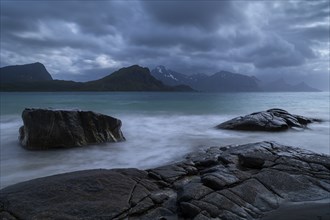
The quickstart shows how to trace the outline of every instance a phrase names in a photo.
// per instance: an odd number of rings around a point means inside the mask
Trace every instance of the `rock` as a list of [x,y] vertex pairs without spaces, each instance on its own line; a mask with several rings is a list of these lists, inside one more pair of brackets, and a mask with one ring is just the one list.
[[161,167],[156,168],[149,171],[149,175],[169,183],[171,183],[183,176],[187,175],[187,171],[183,168],[175,164],[173,165],[169,165]]
[[22,146],[30,150],[40,150],[56,148],[66,148],[108,142],[116,142],[125,140],[120,128],[121,128],[121,120],[106,115],[95,113],[91,111],[67,110],[35,109],[25,109],[22,114],[22,117],[24,124],[19,130],[20,135],[19,140]]
[[4,211],[0,213],[0,219],[3,220],[18,220],[13,216],[11,215],[7,212]]
[[[193,153],[183,161],[170,165],[144,171],[135,169],[91,170],[75,172],[41,178],[6,187],[0,191],[0,219],[134,219],[217,219],[240,219],[244,220],[261,219],[273,211],[292,203],[296,204],[313,201],[313,211],[318,208],[315,202],[320,201],[329,203],[330,185],[330,156],[317,154],[309,151],[282,145],[272,142],[262,142],[232,147],[213,147],[207,150]],[[213,158],[227,158],[215,161]]]
[[262,157],[257,157],[254,155],[238,155],[239,161],[241,166],[249,168],[260,169],[262,168],[265,162],[265,159]]
[[280,109],[270,109],[268,110],[254,113],[244,116],[237,117],[230,120],[222,123],[216,126],[216,128],[221,129],[239,130],[260,131],[283,131],[293,127],[302,129],[306,128],[307,124],[314,122],[320,122],[320,120],[318,119],[307,118],[302,116],[296,115],[291,114],[284,110]]
[[[74,219],[72,218],[82,219],[86,218],[93,219],[103,218],[108,219],[112,219],[133,207],[130,203],[135,194],[143,194],[147,196],[151,193],[139,182],[147,177],[147,173],[142,171],[132,169],[124,175],[118,170],[99,170],[81,171],[37,179],[29,182],[15,185],[4,190],[8,193],[5,200],[1,200],[1,202],[5,201],[4,206],[9,213],[13,213],[19,219],[43,219],[49,216],[55,219]],[[135,206],[137,212],[149,205],[149,201],[144,205],[144,199],[142,196]],[[139,173],[138,177],[131,173]],[[143,202],[137,207],[140,201]],[[16,209],[20,209],[18,214]],[[159,188],[155,185],[155,189]]]
[[213,189],[214,190],[218,190],[223,189],[230,185],[240,181],[240,180],[237,175],[230,170],[225,167],[219,167],[218,170],[216,170],[212,169],[212,172],[206,172],[208,173],[202,175],[201,178],[202,183],[206,186]]

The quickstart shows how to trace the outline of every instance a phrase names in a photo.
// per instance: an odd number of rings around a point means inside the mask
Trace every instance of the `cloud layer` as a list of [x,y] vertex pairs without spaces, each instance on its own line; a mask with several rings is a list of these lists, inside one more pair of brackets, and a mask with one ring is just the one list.
[[263,79],[270,80],[282,77],[298,82],[304,80],[315,86],[324,89],[329,89],[329,1],[194,1],[182,0],[180,1],[1,1],[1,66],[26,63],[39,61],[45,64],[55,78],[82,80],[95,79],[123,66],[137,64],[151,68],[161,64],[177,71],[189,74],[201,72],[212,73],[222,70],[232,71],[257,76]]

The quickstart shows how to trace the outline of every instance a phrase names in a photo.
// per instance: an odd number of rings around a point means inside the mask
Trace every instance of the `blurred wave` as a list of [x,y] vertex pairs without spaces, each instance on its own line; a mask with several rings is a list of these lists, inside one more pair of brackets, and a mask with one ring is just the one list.
[[[119,168],[134,167],[144,169],[158,166],[180,160],[188,153],[197,149],[223,145],[235,145],[266,140],[308,149],[320,153],[330,154],[329,149],[329,112],[328,95],[312,94],[308,103],[291,100],[306,100],[306,95],[300,94],[290,94],[289,98],[284,94],[262,94],[246,98],[247,94],[238,95],[192,94],[179,94],[177,98],[171,94],[166,95],[157,93],[145,94],[98,94],[53,95],[47,94],[32,95],[28,102],[25,94],[9,94],[6,101],[2,98],[0,126],[1,172],[0,187],[35,178],[49,175],[78,170],[104,168]],[[30,107],[39,106],[43,107],[48,106],[62,108],[73,108],[88,109],[111,115],[120,118],[123,123],[122,129],[127,141],[119,143],[112,143],[64,150],[38,151],[27,151],[20,147],[18,141],[18,130],[22,123],[21,116],[22,106]],[[271,106],[285,107],[290,112],[323,119],[325,122],[312,124],[304,131],[291,131],[275,133],[259,132],[245,132],[218,130],[213,128],[218,124],[235,116],[250,113],[257,110],[264,110]],[[241,99],[248,99],[250,104],[244,107],[238,108],[236,102]],[[272,97],[277,103],[270,102]]]

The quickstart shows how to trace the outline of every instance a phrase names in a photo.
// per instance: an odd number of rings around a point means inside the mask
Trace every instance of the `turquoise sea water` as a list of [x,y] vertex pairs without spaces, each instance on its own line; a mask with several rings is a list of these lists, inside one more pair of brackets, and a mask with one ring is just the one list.
[[[74,93],[0,93],[1,108],[0,131],[1,159],[0,188],[22,181],[44,176],[60,173],[85,169],[134,167],[141,168],[151,168],[182,159],[188,153],[194,150],[213,146],[242,144],[266,140],[308,149],[320,153],[329,154],[329,92],[311,93],[179,93],[88,92]],[[121,119],[123,123],[122,129],[127,141],[120,143],[112,143],[65,150],[39,151],[27,151],[19,146],[18,139],[18,129],[22,124],[21,113],[25,107],[43,108],[48,107],[60,109],[73,109],[90,110],[106,114]],[[323,119],[325,122],[312,124],[305,131],[297,131],[293,130],[279,133],[226,131],[214,129],[217,124],[234,117],[270,108],[282,108],[294,114]]]

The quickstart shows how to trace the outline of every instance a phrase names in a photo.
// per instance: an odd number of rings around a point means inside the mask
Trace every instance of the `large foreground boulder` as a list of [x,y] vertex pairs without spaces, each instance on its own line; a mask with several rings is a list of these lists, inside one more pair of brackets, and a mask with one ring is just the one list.
[[25,109],[22,114],[22,117],[24,124],[19,130],[20,135],[19,140],[22,146],[28,149],[35,150],[39,150],[57,148],[64,148],[109,142],[116,142],[125,140],[121,130],[121,120],[106,115],[95,113],[91,111],[67,110],[35,109]]
[[237,117],[230,120],[222,123],[216,126],[216,128],[223,129],[238,130],[261,131],[281,131],[286,130],[293,127],[298,128],[304,128],[310,123],[315,122],[321,120],[309,118],[302,116],[291,114],[284,110],[280,109],[270,109],[266,111],[257,112],[244,116]]
[[272,216],[272,211],[289,204],[298,204],[309,201],[313,210],[320,218],[305,213],[305,218],[310,215],[310,219],[326,219],[330,216],[323,216],[321,210],[329,206],[317,202],[326,200],[329,205],[330,181],[330,157],[300,149],[281,145],[271,142],[262,142],[238,146],[213,147],[206,150],[190,154],[181,162],[143,171],[135,169],[91,170],[62,174],[33,180],[21,183],[0,190],[0,219],[49,219],[200,219],[261,219],[268,215]]

